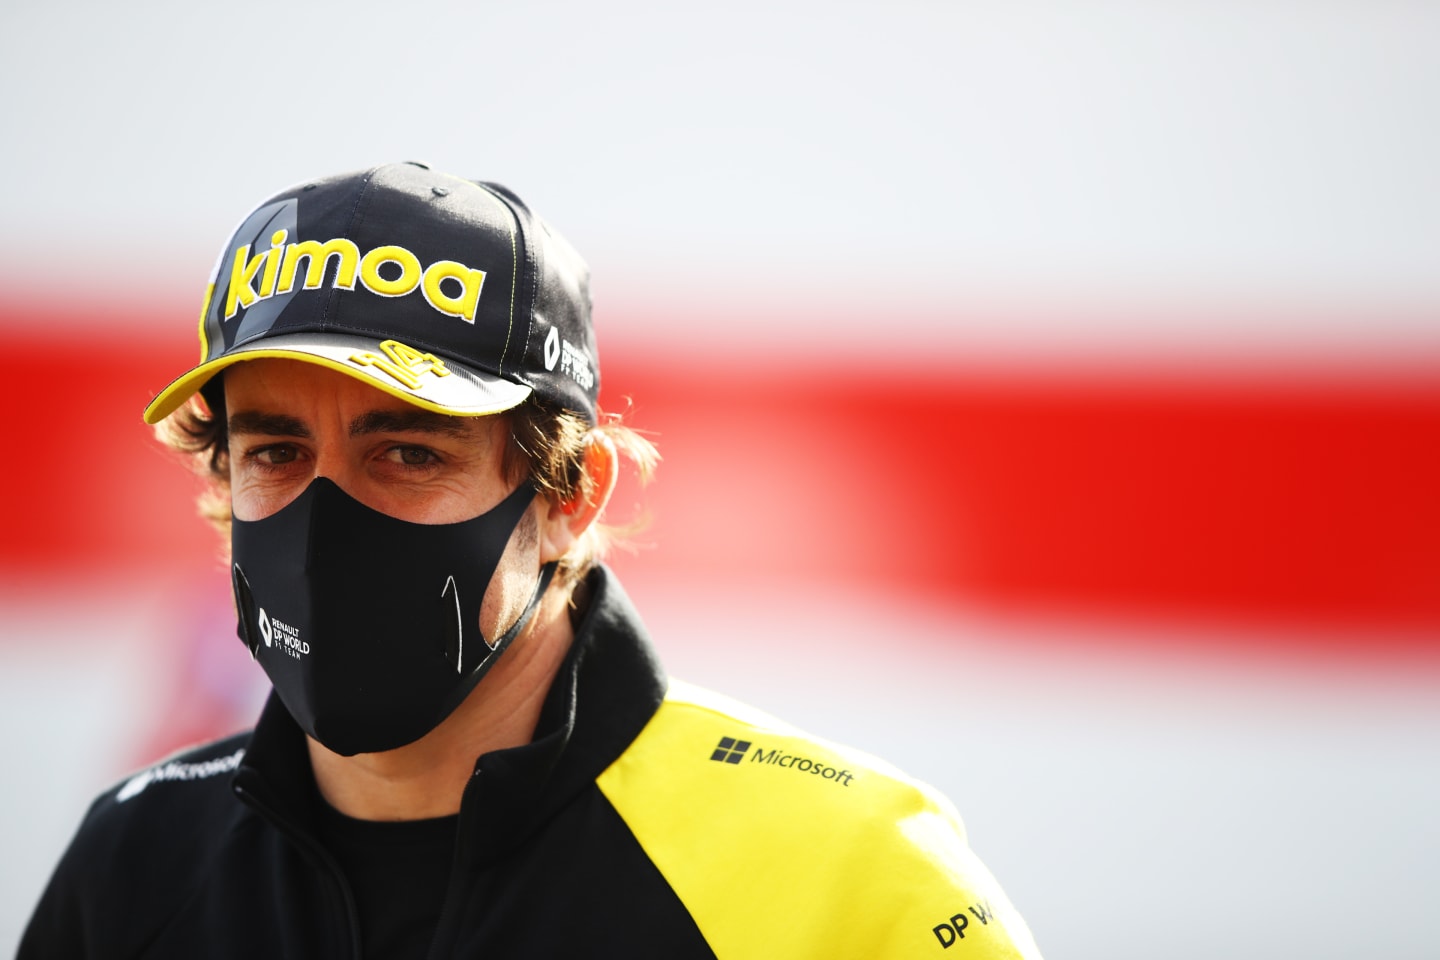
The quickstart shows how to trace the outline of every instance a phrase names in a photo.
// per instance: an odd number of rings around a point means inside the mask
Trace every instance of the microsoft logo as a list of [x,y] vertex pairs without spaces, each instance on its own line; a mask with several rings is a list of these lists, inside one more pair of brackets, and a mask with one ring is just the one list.
[[717,747],[709,758],[713,761],[735,764],[739,764],[752,744],[750,741],[738,741],[730,737],[722,737]]
[[732,737],[722,737],[710,757],[712,761],[737,765],[744,760],[754,763],[773,766],[810,774],[848,787],[856,776],[847,769],[839,769],[820,760],[786,753],[781,749],[758,746],[752,751],[753,742],[746,740],[737,740]]

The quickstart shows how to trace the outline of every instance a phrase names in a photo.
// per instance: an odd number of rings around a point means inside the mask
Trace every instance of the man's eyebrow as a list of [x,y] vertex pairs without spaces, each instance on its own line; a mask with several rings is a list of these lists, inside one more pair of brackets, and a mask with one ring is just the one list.
[[464,421],[470,419],[445,415],[421,409],[400,411],[384,410],[370,411],[355,418],[350,422],[349,431],[351,436],[388,432],[397,433],[411,432],[440,434],[462,439],[469,438],[473,435]]
[[311,438],[312,434],[307,425],[299,419],[288,415],[265,413],[254,411],[238,411],[230,415],[227,422],[228,431],[232,435],[264,435],[293,437],[305,439]]

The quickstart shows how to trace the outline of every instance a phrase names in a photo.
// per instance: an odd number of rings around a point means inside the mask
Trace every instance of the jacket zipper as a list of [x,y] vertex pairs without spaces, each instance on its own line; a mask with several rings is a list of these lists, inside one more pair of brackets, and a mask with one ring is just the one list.
[[323,873],[328,873],[340,895],[340,906],[345,919],[344,927],[349,936],[350,956],[357,960],[362,960],[358,915],[353,896],[338,864],[321,845],[287,818],[280,814],[257,794],[238,782],[233,784],[234,791],[240,799],[259,813],[293,842],[301,851]]
[[462,793],[461,812],[456,828],[455,845],[446,895],[439,921],[427,956],[428,960],[440,960],[453,952],[455,935],[465,880],[465,871],[469,864],[465,853],[469,847],[468,838],[468,819],[465,812],[474,806],[470,801],[472,791],[477,789],[481,774],[478,765]]

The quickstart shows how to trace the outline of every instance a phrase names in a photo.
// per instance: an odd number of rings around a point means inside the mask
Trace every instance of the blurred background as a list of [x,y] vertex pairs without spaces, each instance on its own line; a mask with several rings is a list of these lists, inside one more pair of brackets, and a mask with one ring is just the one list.
[[652,488],[622,487],[619,509],[653,521],[616,565],[673,673],[746,699],[819,734],[881,754],[946,791],[1048,957],[1440,957],[1440,558],[1440,4],[1421,2],[740,2],[713,8],[637,3],[256,3],[239,8],[176,3],[6,5],[0,13],[0,392],[9,428],[0,495],[0,951],[14,944],[51,869],[94,793],[171,749],[249,725],[264,684],[236,639],[215,537],[193,513],[197,481],[156,447],[139,418],[145,402],[196,356],[195,322],[207,272],[233,224],[267,193],[312,176],[404,158],[511,185],[585,253],[593,269],[605,404],[652,433],[666,459]]

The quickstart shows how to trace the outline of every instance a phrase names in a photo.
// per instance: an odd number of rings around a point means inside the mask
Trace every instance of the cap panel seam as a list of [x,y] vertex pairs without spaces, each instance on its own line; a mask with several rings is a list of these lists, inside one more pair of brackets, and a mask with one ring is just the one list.
[[516,295],[519,267],[516,237],[520,224],[520,218],[507,202],[482,182],[464,181],[478,189],[501,207],[509,218],[511,226],[509,230],[512,256],[511,285],[506,338],[497,366],[497,374],[504,377],[504,368],[515,321],[516,305]]
[[528,355],[530,339],[534,331],[536,310],[541,277],[541,265],[533,229],[538,226],[532,216],[531,225],[532,229],[523,237],[527,244],[527,258],[532,268],[531,289],[529,300],[530,307],[524,342],[518,364],[523,375],[526,368],[525,359]]
[[[353,241],[354,233],[364,221],[364,216],[361,212],[361,206],[371,189],[374,177],[384,165],[374,167],[365,173],[360,189],[357,194],[348,219],[343,232],[344,237]],[[333,321],[332,310],[338,306],[340,289],[332,285],[325,302],[325,306],[320,319],[322,330]]]

